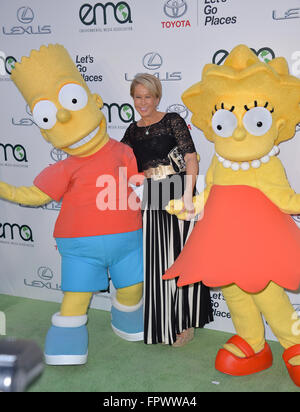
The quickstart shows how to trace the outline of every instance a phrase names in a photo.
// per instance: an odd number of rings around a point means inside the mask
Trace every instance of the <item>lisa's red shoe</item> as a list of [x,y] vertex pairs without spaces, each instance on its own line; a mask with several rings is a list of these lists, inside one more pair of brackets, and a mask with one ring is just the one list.
[[291,365],[289,362],[290,359],[296,356],[300,355],[300,344],[297,344],[285,350],[282,356],[287,368],[290,377],[295,384],[299,387],[300,387],[300,366],[296,365]]
[[234,376],[241,376],[253,374],[269,368],[272,364],[273,359],[271,351],[269,345],[265,343],[264,347],[259,353],[255,353],[251,346],[243,339],[239,336],[235,335],[228,340],[228,344],[230,343],[234,345],[238,348],[245,354],[244,358],[239,357],[230,352],[224,348],[219,350],[215,362],[215,368],[220,372]]

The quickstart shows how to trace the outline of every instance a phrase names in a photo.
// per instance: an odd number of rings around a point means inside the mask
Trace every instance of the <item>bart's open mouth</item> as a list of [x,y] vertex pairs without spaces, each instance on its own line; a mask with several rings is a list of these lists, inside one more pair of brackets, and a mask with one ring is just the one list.
[[87,143],[94,138],[94,136],[98,133],[99,129],[99,125],[97,128],[93,130],[93,131],[83,138],[77,142],[69,146],[68,145],[68,149],[74,149],[78,148]]

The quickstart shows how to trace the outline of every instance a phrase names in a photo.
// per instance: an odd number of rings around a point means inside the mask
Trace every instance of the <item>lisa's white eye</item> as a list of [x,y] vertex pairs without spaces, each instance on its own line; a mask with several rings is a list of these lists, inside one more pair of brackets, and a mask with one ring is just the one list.
[[256,136],[260,136],[266,133],[270,128],[272,124],[272,116],[269,110],[263,107],[254,107],[246,112],[243,118],[243,123],[247,131],[251,134]]
[[62,87],[60,90],[58,97],[60,104],[65,108],[72,111],[76,111],[81,109],[86,106],[88,100],[88,96],[86,90],[82,86],[73,83],[69,83]]
[[212,127],[214,131],[218,136],[226,138],[232,136],[233,132],[237,126],[237,119],[235,115],[230,111],[225,109],[221,109],[216,111],[212,118]]
[[48,100],[40,100],[34,107],[32,113],[34,121],[41,129],[51,129],[56,123],[56,117],[57,109],[54,103]]

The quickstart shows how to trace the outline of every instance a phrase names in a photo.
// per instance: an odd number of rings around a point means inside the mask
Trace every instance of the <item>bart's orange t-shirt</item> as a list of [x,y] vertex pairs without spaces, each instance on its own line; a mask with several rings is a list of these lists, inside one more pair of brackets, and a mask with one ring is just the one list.
[[62,198],[62,206],[55,225],[54,236],[63,238],[93,236],[128,232],[137,230],[142,227],[140,204],[139,200],[127,181],[134,175],[138,175],[135,157],[131,148],[123,143],[111,139],[100,150],[91,156],[83,157],[71,156],[44,169],[34,180],[34,185],[57,202]]

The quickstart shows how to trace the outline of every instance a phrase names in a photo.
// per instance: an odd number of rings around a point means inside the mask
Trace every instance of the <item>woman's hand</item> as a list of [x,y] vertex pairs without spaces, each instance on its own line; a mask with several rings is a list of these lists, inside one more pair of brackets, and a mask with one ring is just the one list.
[[179,220],[190,220],[201,213],[202,213],[204,206],[204,198],[203,193],[192,198],[192,203],[185,204],[183,198],[179,199],[171,199],[165,209],[170,214],[175,214]]
[[181,200],[182,200],[183,207],[182,208],[178,215],[183,215],[185,216],[184,220],[191,220],[195,217],[196,213],[195,206],[194,208],[193,200],[192,196],[191,196],[184,194]]

